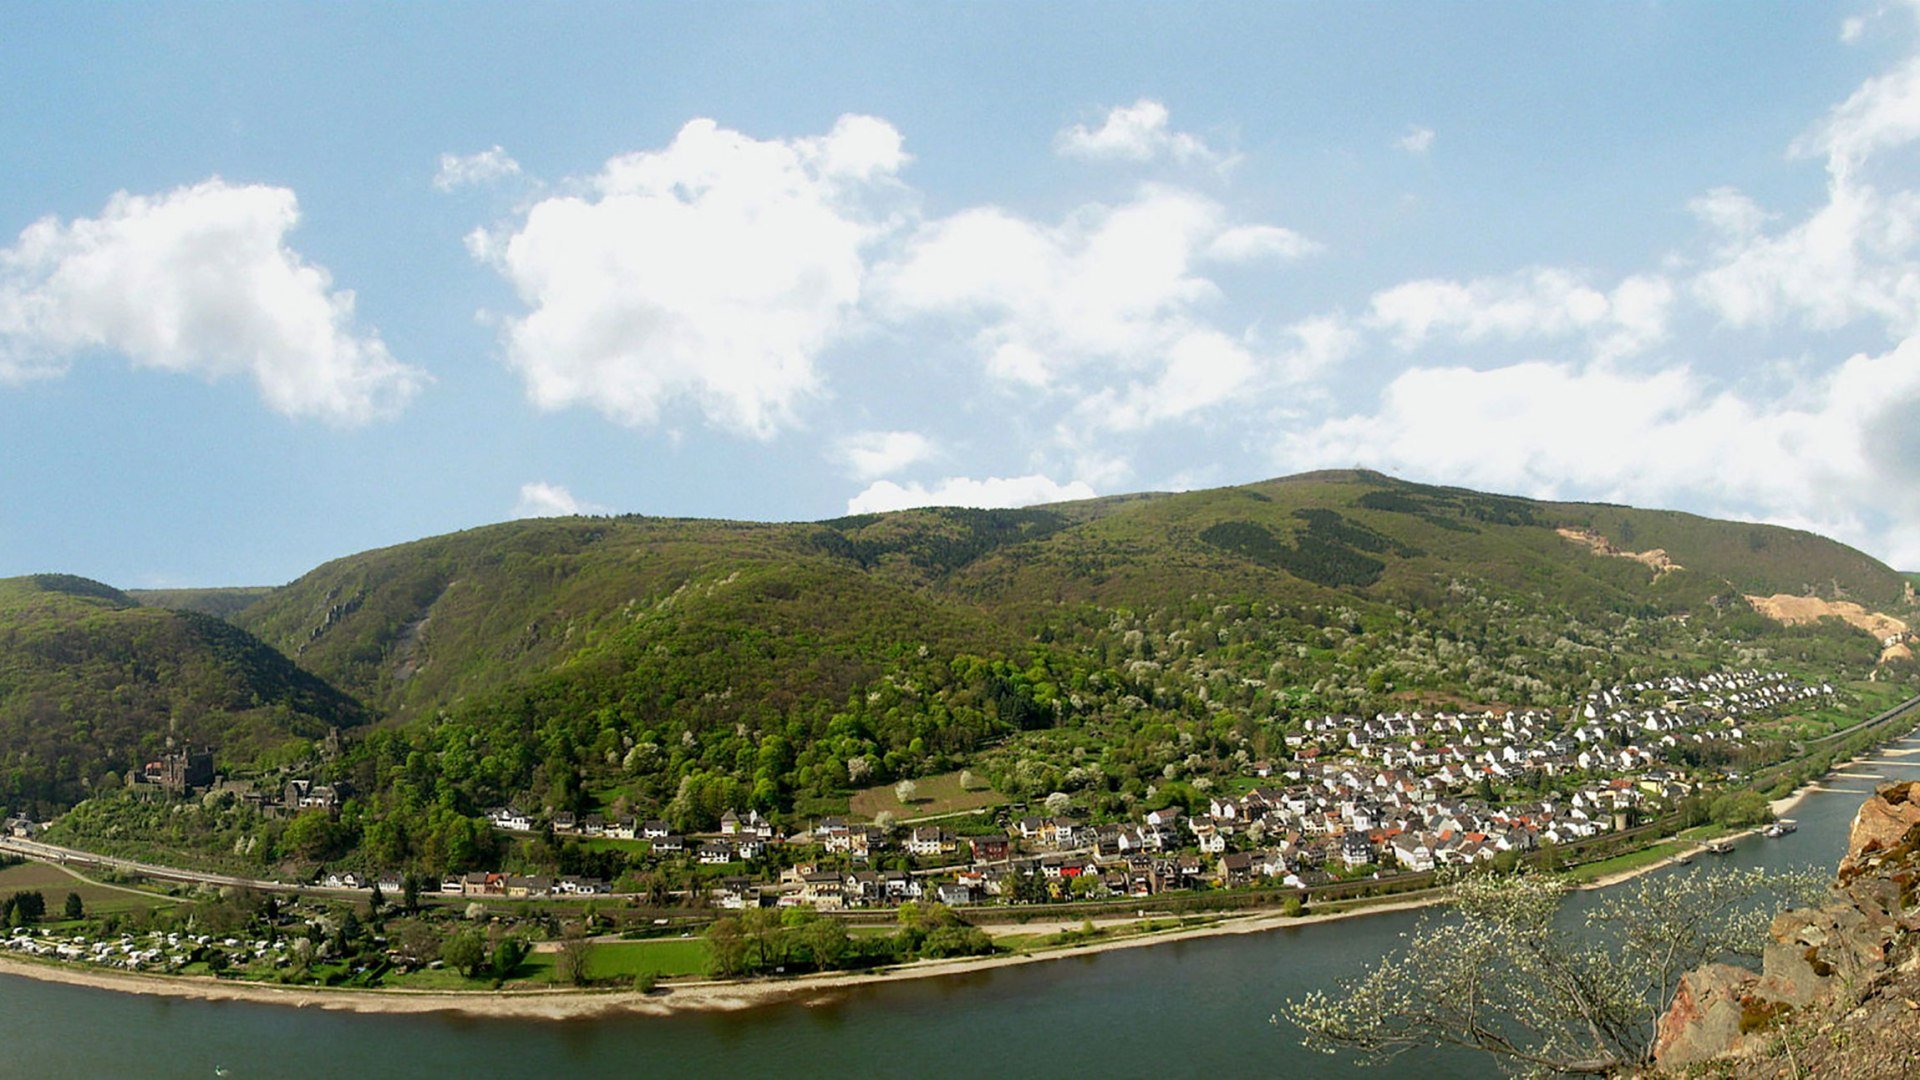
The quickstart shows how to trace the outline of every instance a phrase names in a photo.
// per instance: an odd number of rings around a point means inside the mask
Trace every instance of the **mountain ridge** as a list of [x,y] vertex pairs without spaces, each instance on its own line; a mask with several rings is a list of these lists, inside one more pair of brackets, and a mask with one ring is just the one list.
[[[421,674],[440,655],[479,651],[510,672],[526,672],[574,652],[571,643],[607,629],[623,607],[652,602],[699,579],[769,565],[848,566],[888,587],[922,591],[938,603],[983,608],[1022,629],[1049,608],[1072,603],[1164,604],[1197,592],[1261,595],[1301,603],[1443,604],[1434,578],[1468,564],[1504,590],[1520,593],[1551,583],[1557,599],[1604,605],[1695,606],[1730,588],[1742,594],[1810,593],[1886,609],[1902,602],[1905,582],[1868,555],[1804,531],[1593,503],[1550,503],[1412,483],[1365,471],[1333,470],[1188,493],[1146,493],[1011,510],[929,508],[794,524],[632,516],[534,519],[479,527],[334,559],[234,613],[232,619],[322,675],[390,712],[442,705],[470,678]],[[1620,545],[1664,548],[1685,571],[1664,576],[1589,555],[1553,532],[1556,525],[1590,529]],[[472,630],[482,620],[518,627],[513,642]]]

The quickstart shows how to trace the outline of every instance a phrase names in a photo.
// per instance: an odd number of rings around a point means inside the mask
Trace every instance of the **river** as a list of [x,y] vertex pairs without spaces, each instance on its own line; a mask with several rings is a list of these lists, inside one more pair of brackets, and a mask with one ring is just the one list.
[[[545,1022],[331,1013],[260,1004],[144,997],[0,976],[0,1075],[46,1077],[347,1077],[482,1076],[508,1073],[599,1075],[978,1078],[1089,1070],[1106,1077],[1174,1077],[1260,1074],[1307,1078],[1354,1076],[1352,1062],[1307,1051],[1292,1028],[1267,1022],[1283,1000],[1358,973],[1414,926],[1418,913],[1397,912],[1256,935],[1219,937],[1091,955],[972,974],[863,987],[824,1005],[779,1004],[741,1013]],[[1884,778],[1836,776],[1793,811],[1801,828],[1783,839],[1745,839],[1733,853],[1658,873],[1689,873],[1707,864],[1834,869],[1855,811],[1876,782],[1920,778],[1920,756],[1890,757],[1884,751],[1849,772]],[[1359,1075],[1464,1080],[1489,1074],[1485,1060],[1457,1053],[1417,1053]],[[1920,739],[1907,739],[1889,751],[1920,751]]]

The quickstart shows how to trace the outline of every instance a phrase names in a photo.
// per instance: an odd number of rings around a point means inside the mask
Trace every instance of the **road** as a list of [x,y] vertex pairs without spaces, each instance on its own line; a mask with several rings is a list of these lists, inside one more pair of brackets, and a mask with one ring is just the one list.
[[56,864],[90,866],[135,874],[154,879],[208,885],[243,888],[282,893],[297,893],[339,897],[359,894],[357,890],[341,890],[201,872],[134,861],[12,837],[0,838],[0,851]]
[[1861,730],[1889,720],[1920,705],[1920,696],[1907,700],[1869,719],[1804,743],[1802,748],[1810,748],[1834,741]]

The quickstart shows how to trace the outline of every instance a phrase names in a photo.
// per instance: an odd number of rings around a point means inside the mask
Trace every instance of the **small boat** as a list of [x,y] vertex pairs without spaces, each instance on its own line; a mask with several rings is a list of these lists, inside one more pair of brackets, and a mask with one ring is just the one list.
[[1692,865],[1692,856],[1683,854],[1679,856],[1674,860],[1677,865],[1684,866]]
[[1734,849],[1732,844],[1724,841],[1713,841],[1706,844],[1706,850],[1715,855],[1725,855],[1731,853]]
[[1797,831],[1797,822],[1791,819],[1781,819],[1764,829],[1764,835],[1770,838],[1779,838]]

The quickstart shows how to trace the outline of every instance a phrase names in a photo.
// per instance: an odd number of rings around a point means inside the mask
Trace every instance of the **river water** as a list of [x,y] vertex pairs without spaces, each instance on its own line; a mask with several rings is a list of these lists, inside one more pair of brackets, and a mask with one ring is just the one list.
[[[1418,914],[1402,911],[1262,934],[1171,943],[970,974],[865,987],[824,1005],[781,1004],[741,1013],[545,1022],[325,1013],[270,1005],[144,997],[0,976],[0,1076],[181,1078],[491,1076],[510,1072],[549,1075],[860,1077],[1002,1077],[1088,1070],[1109,1078],[1268,1075],[1310,1078],[1356,1076],[1354,1063],[1305,1050],[1293,1029],[1268,1023],[1283,1000],[1357,974],[1414,927]],[[1854,812],[1878,782],[1920,778],[1920,740],[1908,739],[1849,771],[1863,775],[1834,777],[1795,810],[1799,832],[1777,840],[1750,838],[1725,857],[1700,856],[1694,869],[1710,863],[1834,869]],[[1464,1080],[1488,1075],[1486,1061],[1463,1053],[1416,1053],[1358,1075]]]

